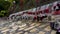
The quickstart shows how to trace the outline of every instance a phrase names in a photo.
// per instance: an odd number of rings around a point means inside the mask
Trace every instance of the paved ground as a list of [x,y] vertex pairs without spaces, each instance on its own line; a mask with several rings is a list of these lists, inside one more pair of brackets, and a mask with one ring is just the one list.
[[27,23],[19,21],[17,22],[9,22],[3,23],[3,20],[0,24],[0,34],[55,34],[56,31],[52,30],[51,29],[49,25],[49,23],[41,23],[33,22],[35,23],[29,22],[25,22]]

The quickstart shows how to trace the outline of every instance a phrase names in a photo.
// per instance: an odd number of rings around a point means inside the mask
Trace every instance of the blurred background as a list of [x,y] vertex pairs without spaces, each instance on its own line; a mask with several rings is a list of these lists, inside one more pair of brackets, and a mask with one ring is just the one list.
[[3,17],[8,16],[13,13],[21,11],[26,10],[33,8],[34,8],[47,4],[51,3],[55,1],[59,1],[57,0],[0,0],[0,17]]

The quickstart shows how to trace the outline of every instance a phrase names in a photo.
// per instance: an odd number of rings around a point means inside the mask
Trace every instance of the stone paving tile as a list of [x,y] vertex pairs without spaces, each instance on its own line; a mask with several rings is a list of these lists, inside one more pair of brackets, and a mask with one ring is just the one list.
[[[17,21],[19,22],[13,22],[9,24],[5,24],[10,26],[6,26],[1,28],[0,27],[1,33],[6,34],[8,34],[9,31],[9,34],[46,34],[50,33],[50,30],[51,32],[51,34],[55,34],[55,31],[52,30],[52,32],[51,29],[48,23],[42,23],[44,24],[40,23],[31,23],[33,22],[29,23],[31,22],[21,23],[21,21]],[[4,25],[3,24],[3,26],[4,26]],[[48,25],[48,26],[47,27],[47,25]]]
[[31,29],[40,25],[41,24],[37,24],[34,26],[30,27],[24,30],[26,31]]
[[46,32],[41,31],[37,34],[45,34]]
[[6,32],[2,33],[5,34],[6,34]]
[[17,32],[19,33],[15,33],[18,34],[22,34],[24,32]]
[[37,23],[33,23],[29,26],[33,26]]
[[33,28],[35,29],[30,30],[30,32],[36,32],[37,30],[37,28]]
[[26,29],[26,27],[25,28],[21,28],[18,30],[22,30]]
[[26,27],[26,24],[19,26],[21,28]]
[[45,31],[50,31],[51,30],[50,26],[46,26],[48,27],[44,28]]
[[52,30],[51,34],[56,34],[56,31]]
[[42,28],[45,27],[46,25],[50,25],[48,24],[44,24],[40,26],[38,27],[40,28]]
[[28,32],[23,33],[26,34],[28,34]]
[[4,29],[6,30],[0,31],[3,33],[9,31],[9,29]]
[[26,29],[23,30],[25,31],[30,30],[31,29],[35,27],[36,26],[31,26],[33,27],[30,27]]
[[6,27],[2,28],[0,30],[4,30],[8,28]]

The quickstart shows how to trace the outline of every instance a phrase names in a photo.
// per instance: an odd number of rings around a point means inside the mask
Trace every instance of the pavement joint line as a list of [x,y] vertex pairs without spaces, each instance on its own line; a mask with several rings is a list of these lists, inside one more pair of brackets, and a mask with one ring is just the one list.
[[30,30],[31,29],[40,25],[41,24],[36,24],[35,26],[27,28],[28,29],[24,29],[24,31]]
[[57,32],[52,30],[51,33],[51,34],[55,34]]
[[47,31],[43,30],[45,32],[49,32],[53,30]]
[[21,26],[18,26],[21,28],[26,26],[26,24],[25,24]]
[[[23,27],[22,30],[24,30],[22,31],[23,32],[23,31],[28,31],[31,30],[32,28],[35,28],[38,27],[39,24],[38,23],[35,26],[34,23],[30,23],[33,24],[33,27],[30,27],[28,28],[28,27],[27,28],[24,28],[25,27],[23,23]],[[43,27],[42,28],[45,28],[45,26]],[[39,25],[42,26],[42,24]],[[7,29],[6,31],[8,31]],[[42,31],[44,31],[43,29]],[[28,29],[31,28],[31,29]],[[29,24],[29,25],[31,25]],[[12,22],[13,23],[13,22]],[[48,24],[47,25],[48,25]],[[21,26],[22,27],[22,26]],[[41,27],[40,28],[41,28]]]
[[46,34],[51,34],[52,29],[51,31],[50,29],[50,31],[46,32]]
[[23,30],[27,28],[21,28],[18,30]]
[[45,26],[40,28],[44,28],[48,26],[48,24],[47,25],[43,25]]
[[49,26],[45,27],[44,31],[48,31],[53,29],[49,28],[48,29],[50,30],[45,29]]
[[45,26],[47,24],[43,25],[45,24],[41,24],[40,26],[36,27],[37,28],[41,26],[42,27],[44,25]]
[[1,31],[2,33],[10,30],[8,29]]
[[39,26],[35,28],[42,29],[44,28],[48,25],[43,25],[45,26],[41,25],[44,26],[42,28]]
[[23,30],[29,28],[27,27],[22,27],[24,28],[20,28],[19,30]]
[[[31,29],[26,31],[29,31],[39,26],[37,26]],[[40,26],[40,25],[39,25]]]
[[[22,28],[19,26],[21,29],[18,30],[22,30],[26,28]],[[24,26],[25,26],[25,25],[24,24]]]
[[45,26],[50,25],[48,24],[44,24],[46,25],[42,24],[42,25],[38,27],[43,28]]
[[6,30],[6,28],[9,29],[6,27],[0,29],[1,30],[3,30],[1,31]]
[[[45,24],[41,24],[38,26],[33,28],[36,28],[42,25],[43,25]],[[30,30],[31,30],[31,29],[30,28]]]
[[[42,31],[47,25],[46,25],[41,28],[39,28],[39,26],[35,28],[39,29],[39,31]],[[43,25],[43,24],[42,23],[42,25]],[[41,25],[40,24],[40,26],[41,26]]]
[[[28,28],[23,28],[25,27],[22,28],[18,30],[23,30]],[[30,25],[30,27],[31,27],[31,26]]]
[[33,26],[37,24],[36,23],[33,23],[29,26]]

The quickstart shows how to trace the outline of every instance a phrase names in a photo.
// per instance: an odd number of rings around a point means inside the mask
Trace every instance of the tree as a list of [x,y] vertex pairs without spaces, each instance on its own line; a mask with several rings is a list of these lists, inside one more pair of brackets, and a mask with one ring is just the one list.
[[7,16],[9,12],[8,10],[11,4],[9,1],[0,0],[0,17]]
[[6,1],[1,1],[0,4],[0,9],[3,10],[8,10],[9,6],[10,6],[10,2]]

